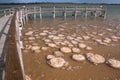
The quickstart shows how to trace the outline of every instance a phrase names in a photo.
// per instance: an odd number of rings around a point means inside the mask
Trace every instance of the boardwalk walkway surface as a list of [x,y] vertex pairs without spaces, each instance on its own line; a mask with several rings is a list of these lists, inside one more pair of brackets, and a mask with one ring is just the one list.
[[7,35],[10,25],[11,19],[11,15],[10,15],[0,18],[0,80],[3,80],[3,77],[4,73],[3,75],[4,71],[4,64],[5,66],[4,59],[5,61],[4,57],[5,59],[4,48],[5,42]]

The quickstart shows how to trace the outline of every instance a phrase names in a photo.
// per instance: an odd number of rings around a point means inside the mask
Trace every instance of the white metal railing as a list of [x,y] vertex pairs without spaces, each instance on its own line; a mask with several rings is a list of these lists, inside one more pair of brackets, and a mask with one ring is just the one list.
[[8,9],[4,9],[0,10],[0,17],[6,16],[14,13],[15,12],[15,8],[12,8]]
[[23,44],[21,40],[20,41],[21,32],[22,28],[21,30],[22,27],[19,27],[22,25],[18,22],[20,22],[19,15],[18,11],[17,13],[16,11],[16,22],[15,20],[16,28],[16,35],[15,33],[16,37],[16,40],[18,53],[20,61],[22,72],[23,77],[24,75],[24,80],[25,80],[25,76],[24,67],[23,63],[22,54],[21,48],[23,48]]

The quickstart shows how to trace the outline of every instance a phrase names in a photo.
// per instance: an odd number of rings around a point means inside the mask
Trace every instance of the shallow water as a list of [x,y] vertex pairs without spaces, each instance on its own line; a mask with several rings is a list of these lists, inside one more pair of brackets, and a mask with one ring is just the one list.
[[[24,46],[27,45],[32,45],[33,43],[37,43],[39,47],[47,46],[43,40],[49,38],[46,36],[40,36],[39,34],[45,30],[47,30],[54,33],[54,35],[58,36],[58,34],[64,34],[65,36],[65,41],[67,36],[72,36],[75,38],[74,39],[79,36],[80,37],[87,36],[91,34],[94,35],[94,36],[87,40],[82,39],[79,43],[84,43],[89,46],[93,48],[93,50],[92,51],[88,51],[84,49],[79,49],[82,51],[78,54],[84,54],[90,52],[104,56],[106,59],[113,58],[120,60],[120,40],[119,38],[117,42],[113,41],[110,43],[106,45],[102,45],[98,44],[93,40],[95,39],[99,39],[104,40],[102,39],[110,37],[114,35],[118,37],[120,37],[119,30],[120,32],[120,27],[119,23],[106,21],[99,19],[86,19],[88,20],[82,19],[77,19],[75,20],[70,18],[69,20],[69,18],[65,20],[63,19],[51,19],[35,20],[31,20],[28,22],[27,22],[23,28],[22,33],[23,34],[21,38],[23,42]],[[52,67],[47,64],[46,56],[49,54],[53,54],[54,50],[55,51],[61,50],[59,49],[64,46],[61,45],[57,48],[53,48],[49,47],[49,49],[45,51],[44,51],[40,49],[41,52],[37,53],[34,52],[30,49],[23,49],[23,59],[24,63],[25,73],[30,76],[32,80],[120,80],[120,71],[119,69],[115,69],[111,67],[110,67],[104,63],[102,64],[95,65],[87,60],[80,62],[79,62],[72,60],[71,56],[76,53],[71,53],[65,54],[64,52],[64,59],[69,62],[69,64],[68,68],[64,68],[56,69]],[[25,33],[29,31],[33,31],[33,34],[29,36],[26,36]],[[31,37],[31,36],[35,38],[35,40],[30,40],[27,38]],[[101,36],[97,35],[99,34],[104,34]],[[74,45],[74,47],[78,47],[78,45]]]

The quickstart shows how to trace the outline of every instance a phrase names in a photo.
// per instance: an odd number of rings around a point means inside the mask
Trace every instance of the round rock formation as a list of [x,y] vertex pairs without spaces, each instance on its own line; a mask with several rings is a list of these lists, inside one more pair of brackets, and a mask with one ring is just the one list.
[[80,54],[74,54],[73,56],[72,54],[72,59],[77,61],[81,61],[85,60],[85,56],[84,56]]
[[105,58],[103,56],[96,54],[91,53],[87,53],[86,56],[89,61],[94,63],[95,64],[104,63],[105,62]]
[[120,61],[115,59],[111,59],[107,60],[108,65],[109,65],[114,68],[120,69]]
[[69,53],[72,52],[70,48],[68,47],[62,47],[60,50],[65,53]]
[[49,65],[55,68],[60,68],[64,66],[66,62],[63,58],[57,57],[53,58],[51,58],[48,63]]

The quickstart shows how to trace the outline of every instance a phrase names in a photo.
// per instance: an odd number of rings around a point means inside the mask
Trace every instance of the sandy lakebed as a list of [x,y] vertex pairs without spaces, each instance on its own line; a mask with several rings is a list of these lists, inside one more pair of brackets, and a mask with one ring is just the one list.
[[[120,25],[119,23],[109,22],[102,20],[82,20],[76,19],[78,20],[66,19],[67,20],[59,19],[44,19],[42,20],[30,21],[26,23],[22,29],[22,34],[21,39],[23,42],[24,47],[22,50],[23,60],[24,64],[25,72],[32,80],[120,80],[120,65],[118,64],[120,60]],[[109,62],[108,63],[109,59],[118,60],[117,65],[115,65]],[[91,53],[90,56],[86,54]]]

